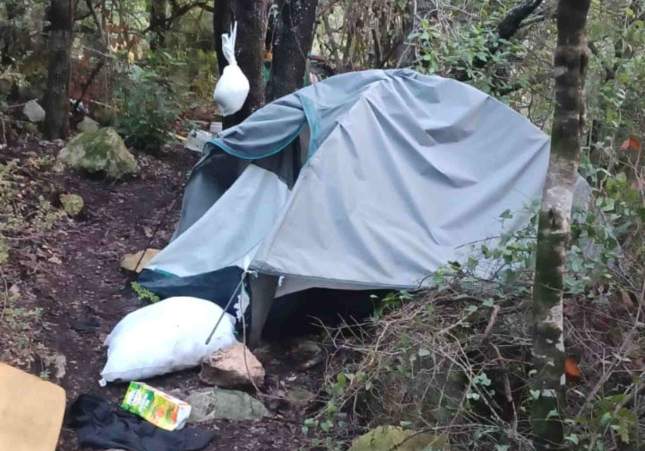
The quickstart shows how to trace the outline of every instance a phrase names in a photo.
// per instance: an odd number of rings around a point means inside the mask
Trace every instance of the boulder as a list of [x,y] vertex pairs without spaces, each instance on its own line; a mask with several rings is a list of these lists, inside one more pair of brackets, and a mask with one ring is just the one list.
[[135,174],[138,170],[138,165],[133,155],[129,151],[115,129],[107,127],[94,131],[82,132],[72,139],[59,153],[58,159],[71,168],[91,173],[102,173],[114,179],[119,179],[130,174]]
[[77,129],[81,132],[90,132],[97,131],[100,127],[98,123],[98,122],[87,116],[85,116],[77,125]]
[[149,248],[144,251],[143,250],[138,252],[124,255],[121,261],[120,266],[124,270],[132,272],[140,273],[147,264],[159,251],[158,249]]
[[191,406],[191,413],[188,421],[194,423],[199,423],[211,421],[217,419],[240,420],[256,420],[271,415],[266,408],[261,402],[244,392],[231,390],[215,389],[202,389],[191,392],[185,399]]
[[200,374],[200,379],[207,384],[214,385],[221,387],[233,387],[247,385],[254,385],[259,386],[263,384],[265,376],[265,371],[262,365],[259,361],[243,343],[237,343],[227,348],[219,350],[209,356],[202,364],[202,368]]
[[449,450],[449,443],[447,437],[443,435],[436,435],[429,433],[419,433],[399,427],[391,426],[379,426],[354,440],[349,451],[388,451],[396,449],[398,451],[423,451],[431,449],[438,451],[440,450],[445,451]]
[[22,111],[29,121],[36,123],[44,121],[46,115],[45,111],[36,100],[29,100],[24,106]]
[[59,197],[62,206],[65,211],[69,216],[74,217],[78,216],[82,211],[84,207],[84,200],[80,195],[76,194],[61,194]]

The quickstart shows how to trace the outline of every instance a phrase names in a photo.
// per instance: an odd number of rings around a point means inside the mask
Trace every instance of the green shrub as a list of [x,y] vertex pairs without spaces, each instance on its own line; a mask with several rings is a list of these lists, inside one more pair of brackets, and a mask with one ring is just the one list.
[[153,292],[140,285],[138,282],[132,282],[131,287],[134,292],[141,301],[153,303],[160,301],[160,297]]
[[119,111],[116,120],[116,126],[128,146],[147,151],[157,151],[160,147],[173,139],[170,133],[179,113],[179,106],[174,98],[174,94],[162,81],[155,71],[137,68],[124,88],[118,91],[117,100]]

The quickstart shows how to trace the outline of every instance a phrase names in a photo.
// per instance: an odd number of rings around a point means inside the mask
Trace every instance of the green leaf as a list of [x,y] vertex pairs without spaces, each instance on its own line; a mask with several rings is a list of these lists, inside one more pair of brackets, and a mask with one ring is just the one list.
[[500,218],[503,219],[511,219],[513,216],[510,210],[508,209],[505,210],[505,211],[500,214]]
[[473,379],[473,382],[479,385],[482,385],[487,387],[491,385],[492,382],[484,372],[482,372]]
[[579,443],[579,439],[577,435],[575,434],[570,434],[566,436],[565,435],[565,440],[574,444],[574,445],[578,445]]

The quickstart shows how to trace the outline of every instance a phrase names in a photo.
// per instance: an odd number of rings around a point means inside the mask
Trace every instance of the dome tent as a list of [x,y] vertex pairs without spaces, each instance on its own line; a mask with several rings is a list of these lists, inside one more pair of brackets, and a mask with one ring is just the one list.
[[147,266],[140,277],[140,284],[161,296],[184,295],[207,298],[223,305],[239,293],[251,299],[252,332],[257,339],[273,299],[313,287],[349,290],[416,288],[424,284],[429,273],[450,261],[464,261],[468,256],[468,244],[501,235],[500,215],[507,209],[515,213],[511,221],[503,224],[504,232],[526,226],[530,212],[524,207],[540,198],[549,159],[549,138],[517,112],[475,88],[451,79],[423,75],[406,70],[374,70],[337,75],[267,104],[241,124],[221,132],[206,146],[204,155],[193,170],[185,192],[180,220],[171,242]]

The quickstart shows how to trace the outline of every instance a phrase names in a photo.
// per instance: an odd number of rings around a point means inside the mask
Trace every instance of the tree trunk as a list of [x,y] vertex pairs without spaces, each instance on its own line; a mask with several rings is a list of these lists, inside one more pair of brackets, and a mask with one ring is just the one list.
[[537,373],[532,382],[531,393],[534,400],[531,409],[531,421],[537,449],[561,449],[563,440],[564,370],[563,311],[563,275],[566,251],[569,242],[572,201],[579,160],[584,109],[583,92],[587,55],[585,27],[590,0],[559,0],[557,18],[558,39],[554,58],[555,90],[555,107],[551,141],[551,155],[539,218],[536,266],[533,295],[534,363]]
[[303,86],[307,59],[312,46],[315,24],[315,14],[318,0],[280,0],[278,17],[276,23],[276,31],[273,46],[273,56],[270,79],[267,88],[267,100],[272,100],[291,93]]
[[48,50],[49,54],[48,69],[47,90],[45,95],[44,108],[46,112],[45,125],[45,133],[49,139],[63,138],[67,136],[69,129],[69,83],[71,64],[71,50],[73,17],[71,0],[51,0],[48,16],[51,26],[48,41]]
[[264,45],[267,22],[267,8],[269,0],[237,0],[233,3],[228,0],[215,0],[214,7],[214,35],[220,75],[227,64],[221,50],[221,34],[229,32],[230,25],[236,20],[238,24],[238,29],[236,47],[236,53],[238,65],[249,80],[250,92],[243,107],[238,113],[224,118],[223,123],[223,128],[227,128],[239,123],[264,104],[264,86],[262,75]]
[[153,33],[153,37],[151,41],[151,49],[163,48],[165,43],[166,22],[167,18],[166,16],[167,12],[167,0],[150,0],[150,31]]

